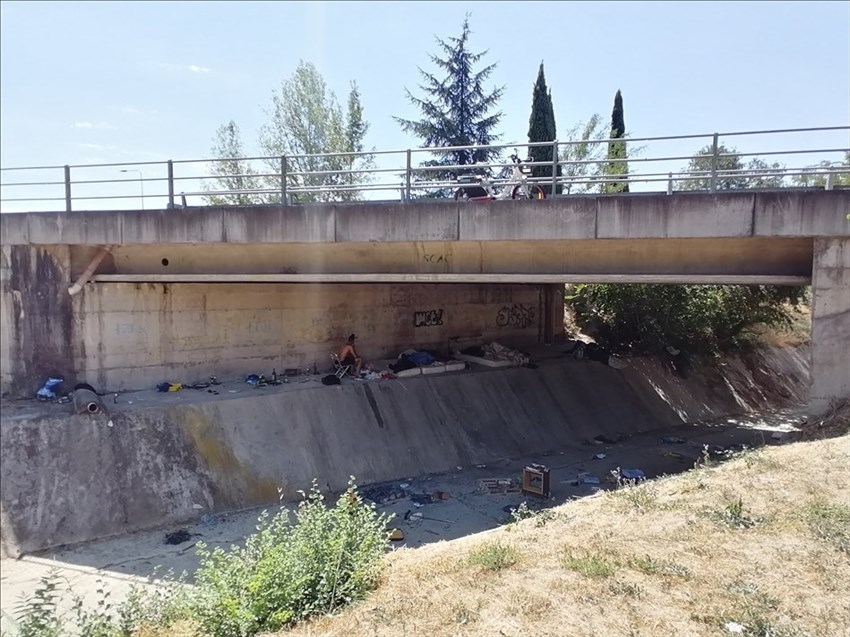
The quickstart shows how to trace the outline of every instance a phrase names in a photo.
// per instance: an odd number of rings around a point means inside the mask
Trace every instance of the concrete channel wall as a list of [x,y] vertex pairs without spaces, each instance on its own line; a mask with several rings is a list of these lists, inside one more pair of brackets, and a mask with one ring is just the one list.
[[747,359],[736,359],[699,377],[682,380],[652,361],[637,361],[625,371],[571,359],[543,361],[539,367],[470,372],[327,387],[314,384],[251,397],[222,397],[202,403],[114,410],[111,428],[105,416],[70,416],[58,405],[49,416],[4,415],[0,435],[0,509],[3,555],[15,555],[188,520],[207,512],[221,512],[277,503],[279,494],[290,501],[315,478],[323,489],[343,489],[350,474],[361,484],[447,470],[527,454],[552,452],[586,442],[597,435],[628,435],[691,420],[805,399],[808,355],[803,351],[779,350]]

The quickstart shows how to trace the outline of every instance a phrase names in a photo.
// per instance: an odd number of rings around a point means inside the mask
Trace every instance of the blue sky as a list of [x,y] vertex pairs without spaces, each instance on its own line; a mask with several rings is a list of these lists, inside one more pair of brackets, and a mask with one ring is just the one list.
[[[382,149],[416,146],[417,141],[400,130],[391,117],[416,115],[404,98],[404,86],[416,91],[418,65],[432,70],[427,54],[436,50],[435,36],[458,35],[465,12],[471,13],[472,48],[490,50],[485,60],[499,63],[492,82],[504,86],[502,133],[505,141],[525,140],[533,85],[540,60],[544,61],[560,132],[598,112],[608,119],[616,89],[624,94],[626,127],[632,137],[782,128],[847,125],[850,121],[850,2],[598,2],[336,2],[286,3],[244,2],[2,2],[0,48],[0,156],[2,167],[207,158],[215,127],[232,118],[240,125],[247,151],[257,153],[256,136],[272,92],[302,59],[315,63],[343,102],[351,79],[359,83],[370,128],[367,144]],[[846,133],[809,140],[815,145],[850,145]]]

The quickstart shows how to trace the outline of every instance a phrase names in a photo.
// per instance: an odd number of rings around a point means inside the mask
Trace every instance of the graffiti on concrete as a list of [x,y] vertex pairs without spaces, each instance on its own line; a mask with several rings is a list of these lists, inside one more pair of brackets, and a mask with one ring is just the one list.
[[505,306],[500,309],[496,316],[496,322],[498,326],[503,327],[509,326],[520,328],[525,328],[534,324],[535,318],[535,309],[521,304],[515,304],[511,306]]
[[443,325],[443,309],[432,309],[434,310],[418,311],[414,312],[414,327],[426,327]]
[[138,334],[142,335],[146,335],[145,325],[138,323],[117,323],[115,326],[115,331],[116,335]]
[[423,260],[428,263],[438,264],[443,263],[448,264],[448,257],[444,255],[440,254],[423,254]]

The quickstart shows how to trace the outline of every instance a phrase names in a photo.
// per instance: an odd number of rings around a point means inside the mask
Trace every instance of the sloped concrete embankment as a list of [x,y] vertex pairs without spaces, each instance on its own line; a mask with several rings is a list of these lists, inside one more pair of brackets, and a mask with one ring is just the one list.
[[[656,362],[638,361],[624,373],[592,362],[550,361],[535,369],[524,368],[375,383],[350,383],[335,387],[322,386],[193,405],[169,406],[112,414],[112,428],[103,419],[81,416],[4,421],[0,450],[3,554],[14,555],[187,520],[204,512],[223,512],[278,502],[279,493],[291,500],[316,477],[321,488],[341,489],[352,474],[363,484],[568,447],[600,435],[628,435],[692,419],[737,412],[802,399],[807,383],[804,352],[788,350],[734,361],[698,377],[678,379]],[[768,389],[778,378],[786,385],[779,395]]]

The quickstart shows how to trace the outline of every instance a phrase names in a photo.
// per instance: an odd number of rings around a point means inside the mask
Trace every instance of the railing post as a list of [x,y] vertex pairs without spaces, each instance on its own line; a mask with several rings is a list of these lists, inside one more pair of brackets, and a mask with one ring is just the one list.
[[173,161],[168,159],[167,164],[168,188],[168,208],[173,209],[175,205],[174,200],[174,182]]
[[553,144],[552,178],[551,196],[555,196],[557,189],[557,172],[559,159],[558,155],[559,151],[559,145],[558,140],[554,140],[552,144]]
[[719,160],[718,155],[718,150],[719,146],[718,141],[719,135],[718,133],[714,133],[713,137],[710,184],[710,192],[713,193],[716,191],[716,187],[718,167]]
[[407,149],[406,154],[406,171],[405,194],[405,200],[410,202],[411,194],[411,171],[412,153],[411,149]]
[[826,174],[825,190],[832,190],[834,185],[834,180],[835,174],[831,172]]
[[672,172],[668,173],[668,178],[667,195],[672,195],[673,191],[673,181]]
[[66,212],[72,212],[71,186],[70,166],[65,164],[64,168],[65,194]]
[[280,160],[281,170],[281,205],[288,206],[287,199],[287,165],[286,156],[282,155]]

